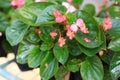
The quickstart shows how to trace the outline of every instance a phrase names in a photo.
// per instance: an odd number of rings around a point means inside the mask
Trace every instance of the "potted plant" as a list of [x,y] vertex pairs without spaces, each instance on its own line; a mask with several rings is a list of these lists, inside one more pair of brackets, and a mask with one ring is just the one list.
[[[84,7],[82,11],[79,6],[81,5],[82,1],[83,0],[67,0],[68,2],[62,2],[66,0],[47,0],[44,2],[32,2],[29,4],[25,5],[22,7],[17,3],[14,5],[19,7],[21,8],[17,8],[15,12],[16,16],[12,19],[11,26],[6,29],[6,37],[9,42],[12,46],[17,45],[19,42],[19,46],[17,56],[17,62],[23,64],[28,63],[29,67],[31,68],[35,68],[40,67],[40,76],[41,76],[43,80],[49,80],[53,75],[56,80],[69,80],[72,75],[72,71],[74,73],[79,71],[79,74],[82,78],[82,80],[109,80],[118,79],[120,75],[120,66],[119,61],[120,53],[119,55],[120,47],[120,36],[119,38],[120,30],[120,24],[119,15],[120,9],[119,4],[119,0],[112,5],[108,7],[107,7],[105,2],[102,4],[100,13],[96,16],[95,15],[95,8],[93,5],[89,4]],[[78,80],[76,79],[74,78],[74,80]]]

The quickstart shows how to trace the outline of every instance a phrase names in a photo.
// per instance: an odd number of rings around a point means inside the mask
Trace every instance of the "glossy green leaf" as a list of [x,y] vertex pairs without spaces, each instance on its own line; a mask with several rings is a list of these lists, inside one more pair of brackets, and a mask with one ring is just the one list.
[[60,66],[56,74],[55,75],[55,79],[58,80],[66,80],[64,79],[68,72],[68,70],[62,66]]
[[120,53],[118,52],[116,53],[115,53],[110,64],[110,71],[113,79],[118,79],[116,78],[120,77]]
[[39,46],[35,46],[32,50],[28,56],[28,63],[29,67],[33,68],[37,67],[42,63],[40,62],[44,59],[45,55],[42,51],[41,53]]
[[55,10],[59,10],[63,13],[65,13],[66,9],[65,7],[58,5],[53,5],[53,3],[45,2],[40,2],[38,3],[33,3],[24,7],[19,9],[18,11],[18,15],[19,19],[20,19],[27,24],[34,26],[38,26],[44,24],[48,24],[55,23],[53,13]]
[[40,45],[40,50],[43,51],[50,50],[54,45],[54,43],[42,43],[41,47]]
[[104,73],[103,68],[102,62],[100,60],[97,56],[92,56],[94,57],[88,57],[81,65],[80,69],[81,75],[83,80],[103,80]]
[[95,15],[96,11],[95,10],[95,6],[92,4],[87,4],[83,7],[83,11],[84,10],[93,16]]
[[50,52],[48,52],[46,56],[44,58],[41,63],[40,70],[40,74],[43,79],[47,80],[51,78],[58,70],[58,61],[55,59],[54,58],[53,54]]
[[80,50],[77,42],[75,41],[77,40],[66,40],[66,44],[67,43],[70,54],[74,56],[77,56],[81,54],[81,50]]
[[61,47],[56,43],[53,50],[54,54],[54,55],[59,62],[63,64],[66,62],[69,56],[69,54],[68,47],[66,46]]
[[108,48],[114,51],[120,51],[120,37],[115,37],[117,38],[113,38],[110,42]]
[[17,11],[19,19],[20,19],[27,24],[32,25],[34,25],[37,19],[38,15],[40,15],[45,8],[53,4],[54,3],[43,2],[45,3],[41,2],[43,3],[40,2],[38,3],[33,3],[21,8]]
[[71,13],[68,13],[67,16],[68,21],[67,19],[67,21],[69,25],[72,25],[77,19],[75,15]]
[[14,20],[11,25],[11,27],[8,27],[6,31],[6,37],[8,41],[12,46],[16,45],[20,42],[21,42],[26,32],[29,27],[29,26],[18,20]]
[[[84,11],[79,11],[81,10],[74,12],[74,14],[75,14],[77,18],[82,18],[84,21],[87,28],[88,28],[89,32],[88,34],[85,34],[80,31],[77,32],[76,35],[75,39],[81,44],[86,47],[90,48],[94,48],[100,46],[104,41],[103,35],[104,36],[101,30],[100,31],[100,27],[98,25],[97,21],[90,15]],[[87,38],[91,40],[93,42],[87,43],[89,42],[84,41],[84,38]]]
[[81,5],[84,0],[72,0],[72,3],[76,6],[77,6]]
[[67,69],[72,72],[76,72],[79,71],[79,67],[81,60],[79,59],[71,59],[73,60],[69,60],[67,63]]
[[120,20],[118,19],[112,19],[112,28],[106,32],[112,36],[116,36],[114,37],[120,36]]
[[35,32],[35,28],[31,27],[33,28],[30,28],[27,32],[26,36],[24,38],[28,41],[32,43],[38,43],[40,40],[39,35]]
[[40,25],[41,24],[48,24],[48,25],[53,23],[57,23],[55,22],[55,18],[53,14],[53,13],[55,10],[59,10],[62,14],[65,14],[66,10],[67,9],[63,6],[59,5],[52,5],[44,9],[44,11],[41,11],[43,12],[39,15],[38,16],[38,17],[35,23],[36,24]]
[[17,62],[22,64],[27,63],[29,53],[31,52],[35,45],[26,41],[22,41],[19,45],[18,51],[16,59],[17,59]]
[[120,20],[120,6],[118,6],[114,5],[116,6],[111,6],[108,10],[109,13],[112,18],[117,18],[115,19],[119,18]]
[[50,37],[50,32],[52,32],[54,30],[53,27],[49,26],[43,26],[45,27],[40,27],[40,31],[43,33],[40,35],[40,38],[43,42],[48,43],[52,42],[53,40],[51,36]]

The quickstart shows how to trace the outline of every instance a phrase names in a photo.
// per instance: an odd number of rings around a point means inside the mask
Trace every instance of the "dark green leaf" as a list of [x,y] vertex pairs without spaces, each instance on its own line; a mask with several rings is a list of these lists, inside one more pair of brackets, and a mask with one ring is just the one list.
[[35,33],[35,28],[30,28],[29,32],[28,30],[26,36],[24,38],[28,41],[32,43],[38,43],[40,40],[39,35]]
[[114,19],[112,19],[112,28],[111,29],[107,31],[109,35],[110,34],[112,36],[116,36],[114,37],[120,36],[120,20]]
[[69,54],[67,46],[60,47],[57,43],[56,43],[53,50],[55,56],[58,61],[63,64],[66,62],[69,56]]
[[54,3],[42,2],[43,3],[40,2],[38,3],[33,3],[28,5],[24,7],[19,9],[18,12],[18,16],[21,20],[27,24],[31,25],[35,25],[35,23],[37,19],[38,15],[40,15],[45,8],[53,4]]
[[[97,22],[92,16],[87,13],[83,11],[77,11],[73,13],[75,14],[77,18],[82,18],[84,20],[85,24],[89,31],[89,33],[87,34],[85,34],[80,31],[77,32],[76,35],[75,39],[81,44],[86,47],[90,48],[94,48],[100,46],[104,41],[104,37],[103,39],[104,34],[103,33],[100,29],[100,28],[97,23]],[[84,38],[88,38],[89,39],[93,41],[89,43],[85,41],[84,42]]]
[[120,51],[120,37],[115,37],[117,38],[113,38],[110,42],[108,48],[114,51]]
[[18,20],[14,20],[12,23],[11,27],[8,27],[6,31],[6,37],[9,42],[12,46],[16,45],[20,42],[21,42],[26,32],[29,27],[29,26]]
[[40,31],[43,33],[40,35],[40,39],[45,42],[48,43],[52,42],[53,39],[52,38],[50,35],[50,31],[51,32],[54,30],[53,27],[48,26],[50,27],[44,26],[46,27],[40,27]]
[[42,51],[41,53],[39,46],[35,46],[30,53],[28,57],[28,63],[29,67],[34,68],[39,66],[40,65],[42,60],[44,59],[45,55]]
[[42,43],[42,46],[41,44],[40,50],[44,51],[49,50],[54,46],[54,43]]
[[67,19],[69,25],[73,24],[77,19],[75,15],[71,13],[69,13],[68,12],[67,17],[68,21]]
[[95,10],[95,6],[92,4],[86,4],[83,9],[84,10],[93,16],[95,15],[96,11]]
[[94,57],[90,57],[85,60],[81,65],[81,66],[80,70],[81,74],[83,80],[103,80],[104,73],[102,63],[98,57],[96,56],[92,56]]
[[76,6],[77,6],[81,5],[84,0],[72,0],[72,3]]
[[31,52],[35,45],[26,41],[22,41],[19,45],[17,57],[16,56],[17,62],[22,64],[27,63],[29,53]]
[[116,53],[115,53],[110,64],[110,71],[112,75],[113,80],[114,79],[118,79],[116,78],[120,77],[120,53],[118,52]]
[[58,61],[55,59],[54,58],[53,54],[50,52],[48,52],[46,56],[44,58],[41,63],[40,72],[41,77],[46,80],[50,79],[57,71],[58,69]]
[[68,72],[69,71],[65,68],[61,66],[60,66],[56,74],[55,75],[55,79],[58,80],[66,80],[64,79]]

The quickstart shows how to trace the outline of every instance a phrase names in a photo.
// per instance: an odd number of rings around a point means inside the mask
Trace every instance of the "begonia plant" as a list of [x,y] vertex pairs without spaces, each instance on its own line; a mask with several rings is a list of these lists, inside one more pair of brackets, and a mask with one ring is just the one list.
[[97,6],[100,10],[99,14],[95,14],[95,9],[94,5],[90,4],[85,5],[83,9],[81,9],[81,7],[83,0],[37,0],[29,2],[31,0],[12,0],[11,5],[12,5],[14,10],[15,10],[15,15],[11,22],[11,26],[6,29],[6,37],[9,42],[12,46],[20,44],[19,45],[18,51],[16,59],[18,63],[19,63],[23,64],[28,63],[29,67],[32,68],[36,68],[40,67],[40,75],[43,80],[48,80],[52,77],[54,76],[56,80],[69,80],[70,74],[71,72],[75,72],[79,71],[82,78],[82,80],[117,80],[120,76],[120,9],[119,5],[120,5],[119,0],[113,1],[113,4],[109,6],[106,6],[107,2],[106,0],[102,0],[103,4]]

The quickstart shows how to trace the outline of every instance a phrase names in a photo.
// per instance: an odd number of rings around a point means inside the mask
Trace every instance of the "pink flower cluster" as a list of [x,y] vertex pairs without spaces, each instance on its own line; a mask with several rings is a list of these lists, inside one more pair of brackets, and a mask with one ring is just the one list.
[[104,30],[108,30],[112,28],[112,23],[110,17],[107,17],[104,22],[103,27]]
[[66,23],[67,19],[67,17],[66,16],[61,14],[60,11],[56,10],[56,12],[55,10],[53,14],[55,17],[55,21],[58,23]]
[[72,24],[70,28],[73,32],[77,32],[79,30],[84,33],[86,34],[89,33],[88,28],[86,28],[84,21],[81,19],[77,19],[76,23]]
[[25,0],[12,0],[11,4],[13,8],[14,7],[21,7],[25,4]]

